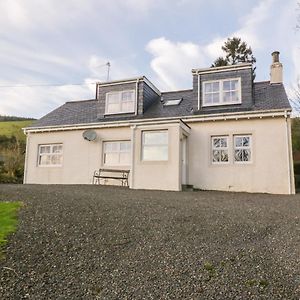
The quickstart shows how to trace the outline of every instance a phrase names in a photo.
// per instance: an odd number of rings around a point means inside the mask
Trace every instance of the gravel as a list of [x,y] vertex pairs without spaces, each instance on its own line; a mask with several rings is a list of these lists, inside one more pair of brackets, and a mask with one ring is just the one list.
[[0,201],[22,201],[24,205],[19,214],[20,222],[17,232],[11,236],[6,249],[6,258],[0,261],[0,299],[244,299],[300,299],[300,195],[290,196],[205,191],[193,192],[174,192],[131,190],[124,188],[104,186],[62,185],[0,185]]

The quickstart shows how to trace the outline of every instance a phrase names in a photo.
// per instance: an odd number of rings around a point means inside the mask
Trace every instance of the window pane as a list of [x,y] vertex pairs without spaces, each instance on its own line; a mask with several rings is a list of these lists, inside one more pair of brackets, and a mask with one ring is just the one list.
[[127,152],[120,153],[120,157],[119,155],[120,159],[119,164],[122,165],[130,165],[130,153],[128,152]]
[[220,141],[220,146],[223,147],[227,147],[227,138],[221,138]]
[[213,91],[215,92],[219,92],[219,86],[220,86],[219,82],[214,82],[213,85]]
[[211,104],[213,100],[213,94],[205,94],[204,99],[204,103],[207,104]]
[[51,164],[54,165],[60,165],[62,163],[62,159],[61,155],[52,155],[51,158]]
[[119,103],[116,104],[108,103],[107,108],[107,112],[110,113],[115,113],[120,111],[120,107]]
[[40,152],[41,154],[46,153],[50,153],[50,151],[51,147],[49,146],[40,146]]
[[214,162],[219,162],[220,160],[220,154],[219,150],[215,150],[213,151],[212,160]]
[[119,162],[119,154],[117,153],[108,153],[104,155],[104,163],[110,165],[117,165]]
[[204,84],[205,92],[206,93],[208,93],[213,91],[212,83],[206,83]]
[[122,102],[121,107],[121,112],[130,112],[134,111],[134,102],[132,101],[130,102]]
[[121,142],[120,145],[120,149],[121,151],[125,151],[129,152],[131,147],[131,146],[130,142]]
[[107,94],[107,99],[109,104],[114,104],[119,103],[119,93],[113,93],[111,94]]
[[212,102],[215,103],[219,103],[220,99],[219,97],[219,93],[213,93],[212,96]]
[[56,145],[52,147],[52,153],[61,153],[62,149],[62,146],[58,145]]
[[243,150],[238,149],[240,150],[235,150],[235,161],[238,161],[236,162],[242,161],[243,156],[242,151]]
[[238,85],[239,81],[237,80],[231,80],[231,89],[234,90],[238,90],[239,88],[239,83]]
[[145,132],[143,133],[144,135],[143,143],[146,145],[164,145],[168,144],[168,135],[167,131],[163,132]]
[[243,138],[241,137],[235,137],[235,147],[241,147],[243,144]]
[[156,161],[163,161],[168,160],[168,146],[144,146],[143,149],[143,160]]
[[220,138],[213,138],[213,147],[216,148],[220,147]]
[[226,150],[221,150],[220,153],[222,163],[223,162],[228,162],[228,151]]
[[134,101],[134,92],[132,91],[125,91],[127,92],[122,92],[122,101]]
[[248,137],[244,137],[242,138],[243,142],[243,146],[248,147],[250,144],[250,138]]
[[231,86],[230,81],[224,81],[223,84],[223,90],[226,91],[230,91],[231,90]]

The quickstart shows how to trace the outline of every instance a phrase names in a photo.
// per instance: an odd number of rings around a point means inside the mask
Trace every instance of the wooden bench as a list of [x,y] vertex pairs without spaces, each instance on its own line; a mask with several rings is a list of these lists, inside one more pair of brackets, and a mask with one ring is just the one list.
[[95,171],[94,170],[93,180],[93,184],[101,184],[101,179],[109,179],[120,180],[122,184],[122,186],[129,186],[128,179],[130,170],[110,169],[100,169]]

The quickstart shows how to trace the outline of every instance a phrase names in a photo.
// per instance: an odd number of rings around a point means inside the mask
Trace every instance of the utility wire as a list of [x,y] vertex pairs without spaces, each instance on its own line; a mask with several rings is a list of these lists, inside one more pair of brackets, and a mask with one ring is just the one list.
[[0,88],[7,88],[24,87],[34,87],[51,86],[77,86],[92,85],[98,83],[96,82],[92,82],[90,83],[74,83],[56,84],[28,84],[10,85],[0,85]]

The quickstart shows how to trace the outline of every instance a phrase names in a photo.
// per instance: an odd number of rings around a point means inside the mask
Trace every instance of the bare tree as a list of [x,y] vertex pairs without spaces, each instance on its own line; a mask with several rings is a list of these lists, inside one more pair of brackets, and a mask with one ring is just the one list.
[[293,94],[290,99],[291,104],[293,109],[295,112],[295,114],[300,116],[300,77],[297,82],[297,84],[295,88],[294,89]]

